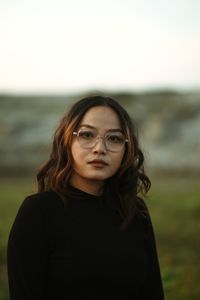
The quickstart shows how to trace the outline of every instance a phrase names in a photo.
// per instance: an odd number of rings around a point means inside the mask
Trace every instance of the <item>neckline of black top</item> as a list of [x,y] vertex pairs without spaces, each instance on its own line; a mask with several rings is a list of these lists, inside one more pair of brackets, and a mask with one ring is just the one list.
[[103,198],[102,197],[97,195],[91,194],[78,188],[71,185],[68,185],[68,189],[71,195],[75,197],[77,199],[84,199],[82,200],[90,199],[99,201]]

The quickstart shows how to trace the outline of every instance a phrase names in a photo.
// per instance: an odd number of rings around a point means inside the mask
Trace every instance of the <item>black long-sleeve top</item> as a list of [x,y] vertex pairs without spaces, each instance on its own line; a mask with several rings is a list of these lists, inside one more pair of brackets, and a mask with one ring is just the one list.
[[10,232],[7,250],[7,259],[10,300],[63,300],[85,299],[102,300],[110,299],[123,300],[145,300],[149,299],[156,300],[164,299],[163,291],[155,240],[151,221],[149,216],[145,217],[137,210],[131,223],[125,231],[118,231],[119,217],[101,198],[71,187],[73,194],[77,196],[69,199],[67,209],[58,195],[52,191],[34,194],[26,198],[20,207]]

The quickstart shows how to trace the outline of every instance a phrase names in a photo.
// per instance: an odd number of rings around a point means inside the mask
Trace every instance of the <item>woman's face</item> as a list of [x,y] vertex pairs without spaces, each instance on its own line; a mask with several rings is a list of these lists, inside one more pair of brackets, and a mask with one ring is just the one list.
[[[103,138],[99,138],[96,143],[92,148],[84,148],[84,145],[80,145],[80,141],[76,135],[74,135],[71,148],[73,162],[72,166],[73,170],[71,178],[71,184],[76,187],[89,192],[96,194],[98,194],[103,185],[105,180],[109,178],[117,172],[120,167],[123,157],[125,149],[125,146],[122,147],[120,151],[116,152],[109,151],[106,147]],[[97,106],[88,110],[85,114],[80,123],[77,131],[81,130],[85,134],[89,134],[90,135],[95,133],[101,136],[109,133],[113,133],[117,135],[122,135],[121,130],[122,130],[119,118],[116,112],[112,108],[103,106]]]

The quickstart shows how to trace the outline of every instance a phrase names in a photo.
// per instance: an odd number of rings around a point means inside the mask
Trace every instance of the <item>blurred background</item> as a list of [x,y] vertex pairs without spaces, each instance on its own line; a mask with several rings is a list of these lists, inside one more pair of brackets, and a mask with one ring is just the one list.
[[200,2],[196,0],[151,1],[117,0],[39,0],[0,0],[0,300],[9,300],[8,291],[6,261],[6,249],[8,234],[18,209],[24,198],[37,190],[35,175],[39,167],[48,157],[53,134],[63,114],[74,102],[87,95],[99,94],[114,97],[127,109],[137,126],[140,143],[146,159],[145,168],[151,179],[152,185],[147,201],[153,221],[166,299],[177,300],[200,299],[199,233],[200,227],[200,106]]

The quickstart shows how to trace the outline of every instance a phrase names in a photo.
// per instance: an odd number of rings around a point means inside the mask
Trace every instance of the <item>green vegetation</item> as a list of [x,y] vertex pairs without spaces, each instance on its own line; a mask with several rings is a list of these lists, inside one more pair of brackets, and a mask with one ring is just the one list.
[[[200,191],[199,178],[191,176],[187,178],[181,177],[170,176],[166,177],[152,177],[152,187],[147,204],[150,210],[156,238],[159,257],[164,285],[166,300],[198,300],[200,296],[200,291],[199,280],[200,282],[199,249],[200,243],[199,238],[200,224],[199,220],[200,214],[200,204],[199,197]],[[20,204],[27,195],[33,193],[35,183],[30,179],[22,179],[2,179],[0,185],[1,194],[0,209],[0,270],[0,299],[4,300],[8,300],[8,291],[6,267],[6,247],[8,234],[15,216]]]
[[197,300],[200,296],[200,288],[199,284],[200,278],[199,253],[199,248],[200,242],[198,238],[200,227],[199,219],[200,215],[200,206],[199,195],[200,193],[199,178],[189,177],[185,178],[172,176],[171,178],[154,178],[149,204],[156,236],[162,274],[166,297],[167,300],[185,300],[190,299]]

